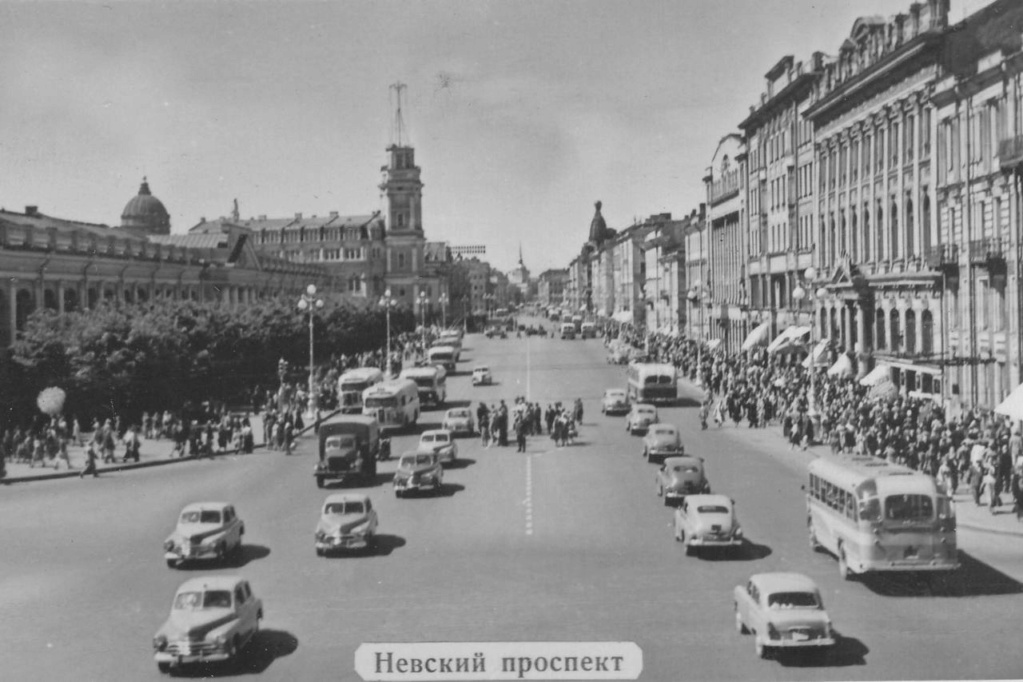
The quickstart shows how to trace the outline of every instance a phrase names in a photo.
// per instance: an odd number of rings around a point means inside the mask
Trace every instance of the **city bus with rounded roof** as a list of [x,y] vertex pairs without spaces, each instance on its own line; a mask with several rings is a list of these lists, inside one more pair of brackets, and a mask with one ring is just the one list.
[[375,417],[383,430],[388,431],[404,429],[415,425],[420,415],[420,405],[418,385],[410,379],[398,378],[381,382],[366,389],[363,394],[363,415]]
[[928,474],[872,456],[821,456],[808,464],[808,481],[805,487],[809,544],[814,549],[824,549],[837,558],[841,576],[848,580],[856,575],[878,572],[915,572],[946,575],[959,567],[956,537],[956,524],[953,502]]
[[423,407],[430,405],[436,407],[442,406],[446,400],[446,370],[440,365],[428,365],[420,367],[410,367],[402,370],[400,378],[413,380],[418,388],[420,402]]
[[673,404],[677,398],[677,373],[674,365],[662,363],[644,363],[632,362],[627,368],[627,392],[631,403]]
[[360,367],[343,372],[338,381],[338,395],[341,412],[347,414],[358,413],[362,412],[362,396],[366,389],[383,381],[384,377],[383,372],[377,367]]

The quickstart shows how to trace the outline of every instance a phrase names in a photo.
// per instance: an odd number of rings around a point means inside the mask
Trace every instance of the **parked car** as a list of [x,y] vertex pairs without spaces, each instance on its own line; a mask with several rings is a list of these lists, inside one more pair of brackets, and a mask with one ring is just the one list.
[[490,369],[486,366],[477,366],[473,368],[472,375],[472,386],[487,385],[491,385],[493,381]]
[[471,410],[467,408],[453,408],[446,411],[442,423],[442,428],[448,430],[454,435],[464,434],[470,436],[475,435],[475,419]]
[[317,557],[332,551],[350,549],[372,549],[378,524],[378,516],[368,495],[352,493],[330,494],[325,500],[315,532],[315,549]]
[[597,332],[597,328],[595,323],[590,322],[582,323],[580,330],[580,335],[582,339],[592,338],[596,338]]
[[735,513],[734,501],[725,495],[715,494],[696,494],[687,496],[674,513],[674,534],[676,541],[684,544],[688,555],[701,548],[716,547],[739,549],[743,542],[742,530]]
[[442,464],[455,462],[458,457],[458,447],[451,432],[445,429],[427,430],[421,434],[416,453],[424,453],[435,454]]
[[240,551],[245,530],[243,521],[238,517],[233,505],[223,502],[200,502],[187,505],[180,514],[175,528],[163,545],[165,561],[169,567],[177,567],[186,562],[201,560],[223,561]]
[[219,576],[194,577],[184,582],[176,592],[169,617],[157,631],[153,639],[154,658],[160,672],[167,673],[183,665],[232,660],[239,656],[258,631],[263,614],[263,602],[255,597],[247,580],[236,576]]
[[819,591],[813,580],[803,574],[778,572],[752,575],[745,586],[738,586],[734,588],[735,627],[740,634],[753,633],[757,656],[767,658],[774,652],[807,648],[820,649],[834,646],[837,638],[829,617],[824,608]]
[[658,423],[650,426],[643,439],[643,457],[651,462],[662,461],[667,457],[685,454],[679,431],[674,425]]
[[705,474],[703,459],[695,456],[678,456],[667,458],[659,469],[656,478],[656,491],[658,496],[663,496],[666,506],[681,502],[689,494],[710,494],[711,490]]
[[629,412],[629,402],[627,392],[623,389],[606,389],[603,395],[601,406],[601,412],[605,414],[625,413]]
[[485,335],[488,339],[496,337],[502,339],[506,339],[507,335],[506,330],[502,327],[491,326],[486,329]]
[[626,429],[630,434],[634,434],[638,432],[646,432],[651,425],[659,422],[658,412],[656,407],[652,405],[644,403],[637,403],[632,405],[631,409],[626,418]]
[[401,456],[393,481],[393,485],[396,497],[400,498],[410,491],[419,491],[430,490],[434,492],[440,492],[443,488],[443,469],[436,454],[411,452]]

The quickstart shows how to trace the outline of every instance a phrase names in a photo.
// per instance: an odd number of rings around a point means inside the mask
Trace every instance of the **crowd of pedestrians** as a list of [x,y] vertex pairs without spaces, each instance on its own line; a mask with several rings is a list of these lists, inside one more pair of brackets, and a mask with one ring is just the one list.
[[582,424],[583,406],[580,398],[570,408],[559,402],[549,403],[545,409],[537,402],[529,402],[522,396],[514,398],[513,406],[509,409],[504,399],[489,406],[482,400],[477,407],[476,418],[483,447],[488,448],[495,446],[502,447],[509,445],[509,420],[511,424],[510,431],[515,435],[518,452],[526,452],[527,436],[537,436],[545,434],[544,428],[557,447],[562,447],[573,444],[578,434],[578,425]]
[[656,334],[645,336],[628,325],[610,323],[605,332],[605,344],[616,340],[644,350],[652,360],[674,364],[681,375],[704,387],[707,397],[700,411],[702,425],[760,428],[777,425],[793,448],[824,442],[835,453],[852,453],[876,456],[930,474],[951,494],[967,486],[976,504],[986,504],[993,513],[1004,504],[1012,505],[1018,519],[1023,520],[1023,436],[1009,418],[985,410],[971,409],[955,416],[947,415],[941,405],[925,397],[914,397],[892,390],[878,391],[850,376],[830,376],[825,365],[803,367],[804,354],[769,354],[763,347],[737,355],[711,351],[693,341]]

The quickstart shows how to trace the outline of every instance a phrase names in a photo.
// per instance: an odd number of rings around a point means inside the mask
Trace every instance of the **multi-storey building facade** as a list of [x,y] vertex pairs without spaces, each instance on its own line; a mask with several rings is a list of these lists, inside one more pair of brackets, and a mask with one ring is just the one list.
[[708,278],[702,280],[711,300],[709,338],[719,339],[724,348],[730,351],[738,351],[748,331],[748,295],[746,269],[748,256],[747,223],[745,214],[746,160],[745,144],[741,136],[733,133],[721,138],[704,179],[707,198],[707,228],[709,266]]
[[[646,281],[646,264],[643,251],[644,241],[648,233],[654,229],[654,222],[649,221],[636,224],[622,230],[606,243],[601,260],[610,262],[608,285],[611,295],[608,305],[611,317],[620,322],[627,322],[637,327],[645,326],[647,309],[644,289]],[[656,220],[665,220],[664,216],[657,216]]]
[[794,301],[791,295],[802,272],[812,263],[814,153],[812,125],[802,117],[812,88],[823,67],[823,55],[815,53],[808,62],[796,62],[791,55],[783,58],[765,74],[766,88],[757,106],[751,107],[750,114],[740,125],[745,134],[748,152],[748,177],[746,195],[749,253],[748,265],[750,320],[751,327],[768,322],[769,337],[773,337],[789,325],[809,322],[809,300]]
[[[544,307],[560,307],[567,302],[566,293],[569,283],[569,269],[548,269],[540,274],[537,279],[537,294],[538,303]],[[576,306],[572,309],[578,310],[580,306]]]
[[685,300],[682,289],[684,282],[684,255],[683,230],[686,220],[671,220],[671,213],[651,217],[652,228],[645,237],[643,247],[646,280],[644,288],[647,311],[647,327],[651,330],[678,336],[682,315],[680,301]]

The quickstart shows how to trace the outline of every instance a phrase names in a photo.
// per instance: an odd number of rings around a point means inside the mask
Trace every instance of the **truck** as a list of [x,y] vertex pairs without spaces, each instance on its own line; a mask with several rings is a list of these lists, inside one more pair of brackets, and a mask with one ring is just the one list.
[[319,459],[314,470],[317,488],[323,488],[327,480],[342,481],[354,478],[370,483],[375,482],[378,458],[387,459],[390,453],[390,440],[381,436],[380,426],[375,418],[362,415],[340,415],[320,425],[318,433],[319,441]]

